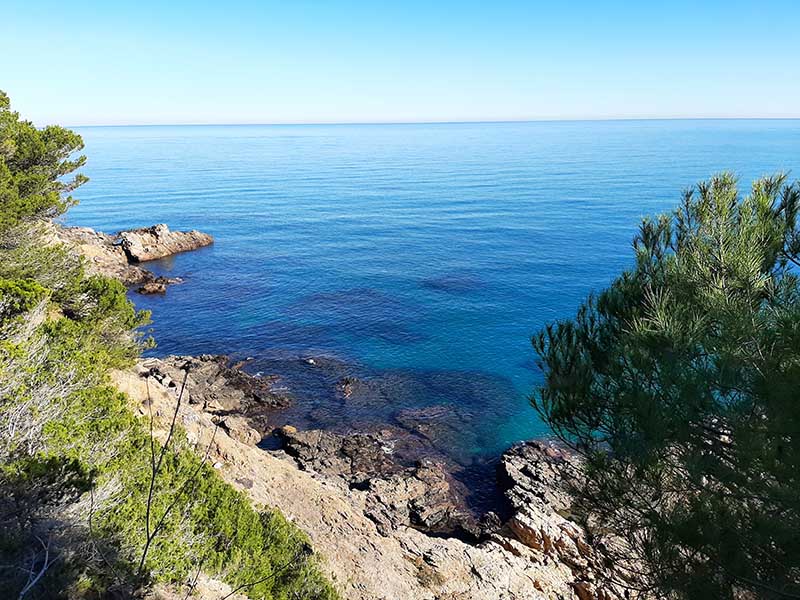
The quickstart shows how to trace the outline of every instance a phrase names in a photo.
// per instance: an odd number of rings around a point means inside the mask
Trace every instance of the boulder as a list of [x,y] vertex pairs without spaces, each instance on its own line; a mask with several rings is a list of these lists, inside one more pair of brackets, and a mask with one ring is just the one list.
[[161,281],[158,279],[152,279],[154,280],[147,281],[137,288],[137,292],[144,295],[165,294],[167,289],[167,281]]
[[219,419],[218,423],[221,429],[226,432],[228,436],[247,445],[256,445],[261,441],[262,437],[255,429],[251,427],[246,419],[240,416],[233,415],[229,415]]
[[171,231],[166,224],[158,224],[153,226],[145,228],[123,231],[118,234],[122,248],[130,262],[136,263],[159,259],[178,253],[192,250],[213,244],[213,239],[210,235],[194,230],[186,232]]

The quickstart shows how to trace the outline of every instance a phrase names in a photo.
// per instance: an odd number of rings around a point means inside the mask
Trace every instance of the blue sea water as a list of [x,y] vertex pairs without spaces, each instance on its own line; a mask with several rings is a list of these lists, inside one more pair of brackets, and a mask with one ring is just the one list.
[[[68,214],[67,222],[111,232],[165,221],[174,229],[196,228],[215,235],[214,246],[155,263],[154,270],[186,278],[163,297],[130,295],[138,306],[152,310],[157,353],[219,353],[256,357],[255,366],[265,372],[279,371],[286,357],[326,355],[344,360],[358,375],[379,380],[381,402],[340,402],[322,392],[323,384],[309,382],[299,406],[308,422],[328,425],[390,419],[407,407],[452,406],[464,417],[445,443],[462,455],[494,455],[516,440],[547,434],[527,399],[538,379],[529,339],[544,323],[572,315],[587,294],[606,285],[632,261],[630,242],[642,217],[673,208],[684,188],[721,170],[732,170],[746,186],[755,177],[784,170],[800,175],[800,121],[746,120],[646,121],[367,125],[80,127],[89,157],[85,172],[92,180],[78,192],[81,203]],[[302,389],[304,373],[287,367],[286,380]]]

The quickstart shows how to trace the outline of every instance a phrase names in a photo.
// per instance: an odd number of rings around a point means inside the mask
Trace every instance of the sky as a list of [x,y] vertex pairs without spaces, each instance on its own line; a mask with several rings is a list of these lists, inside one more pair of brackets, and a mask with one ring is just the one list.
[[92,125],[105,124],[401,122],[526,120],[547,119],[800,117],[800,4],[797,0],[551,1],[521,0],[337,1],[151,0],[102,2],[34,0],[0,0],[0,87],[11,96],[13,105],[36,124]]

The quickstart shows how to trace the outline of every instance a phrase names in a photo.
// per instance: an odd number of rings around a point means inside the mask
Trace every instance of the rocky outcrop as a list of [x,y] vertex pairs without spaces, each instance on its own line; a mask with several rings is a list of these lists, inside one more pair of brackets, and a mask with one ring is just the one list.
[[159,259],[178,253],[192,250],[213,244],[213,239],[210,235],[194,230],[186,232],[171,231],[166,224],[157,224],[150,227],[124,231],[118,234],[122,248],[130,262],[136,263]]
[[164,225],[158,225],[148,228],[121,232],[116,235],[111,235],[83,227],[61,227],[54,224],[52,238],[73,248],[84,257],[88,272],[115,278],[127,286],[138,286],[137,291],[144,294],[164,294],[169,285],[182,282],[180,278],[170,278],[159,276],[142,267],[137,263],[205,246],[213,242],[211,236],[196,231],[184,232],[172,232]]
[[[468,490],[451,476],[452,465],[446,465],[441,460],[421,459],[411,466],[405,466],[395,454],[394,445],[400,437],[410,438],[409,433],[387,427],[372,433],[351,433],[346,435],[324,430],[297,431],[294,427],[283,427],[278,432],[285,450],[303,470],[344,481],[349,487],[366,492],[367,515],[385,535],[401,527],[413,527],[431,534],[453,536],[475,541],[487,533],[486,528],[467,507],[466,498]],[[495,523],[490,519],[486,523]]]
[[[250,496],[254,503],[278,508],[309,535],[315,551],[324,558],[323,566],[347,600],[429,600],[442,599],[487,600],[539,600],[550,597],[574,598],[574,591],[564,577],[569,577],[569,569],[540,564],[509,551],[495,541],[476,546],[457,539],[433,537],[410,527],[402,527],[382,533],[368,513],[368,492],[347,486],[341,479],[320,477],[300,470],[294,460],[281,452],[273,453],[245,444],[227,435],[221,435],[214,416],[204,411],[200,403],[183,402],[178,417],[190,443],[209,450],[209,459],[224,479]],[[177,386],[164,385],[152,373],[153,359],[131,371],[119,372],[114,375],[118,387],[133,399],[143,416],[155,414],[157,434],[163,436],[177,399]]]
[[156,278],[151,272],[139,266],[130,264],[126,255],[114,236],[83,227],[60,227],[56,229],[55,234],[60,241],[73,248],[85,258],[86,267],[90,274],[99,274],[117,279],[127,286],[143,284]]
[[453,536],[454,522],[459,522],[462,490],[443,464],[424,459],[411,466],[396,463],[391,440],[399,432],[391,430],[354,436],[320,431],[299,432],[288,426],[282,430],[286,450],[268,452],[253,445],[252,422],[242,417],[248,405],[259,401],[240,380],[263,379],[252,383],[257,390],[270,383],[266,378],[253,378],[218,357],[172,357],[166,360],[144,359],[132,370],[114,374],[118,387],[129,394],[143,415],[156,414],[158,431],[162,435],[174,407],[182,384],[182,365],[190,368],[179,419],[190,443],[209,450],[211,462],[225,480],[249,495],[255,504],[277,507],[310,536],[314,549],[324,557],[324,567],[347,600],[535,600],[554,599],[605,600],[618,597],[602,583],[597,560],[583,543],[579,528],[565,517],[568,499],[556,484],[564,455],[553,445],[535,443],[518,446],[505,454],[499,472],[514,514],[508,524],[478,523],[484,529],[469,542]]
[[241,370],[242,364],[231,365],[228,357],[220,355],[201,355],[199,356],[170,356],[163,359],[145,359],[140,363],[150,369],[150,376],[166,387],[179,393],[185,382],[184,398],[191,404],[199,405],[203,411],[219,416],[233,415],[240,416],[252,415],[262,426],[266,426],[267,411],[271,409],[285,408],[291,401],[285,396],[272,390],[272,379],[249,375]]
[[503,454],[498,470],[498,479],[511,506],[512,514],[506,525],[518,540],[541,555],[570,567],[575,579],[571,584],[580,600],[621,598],[623,593],[608,582],[608,568],[598,550],[590,545],[582,528],[569,518],[571,503],[568,487],[570,479],[578,476],[577,459],[565,449],[553,443],[544,441],[530,441],[516,445]]

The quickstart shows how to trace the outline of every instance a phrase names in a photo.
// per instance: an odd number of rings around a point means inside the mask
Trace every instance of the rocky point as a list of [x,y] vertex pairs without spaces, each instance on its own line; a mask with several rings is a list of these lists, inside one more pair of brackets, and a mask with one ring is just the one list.
[[137,292],[145,294],[164,294],[169,285],[182,282],[180,278],[169,278],[157,276],[139,263],[160,258],[210,245],[214,241],[210,235],[196,231],[172,231],[163,223],[146,228],[122,231],[114,235],[108,234],[84,227],[64,227],[53,225],[52,238],[72,248],[83,256],[89,272],[107,276],[117,279],[127,286],[136,286]]

